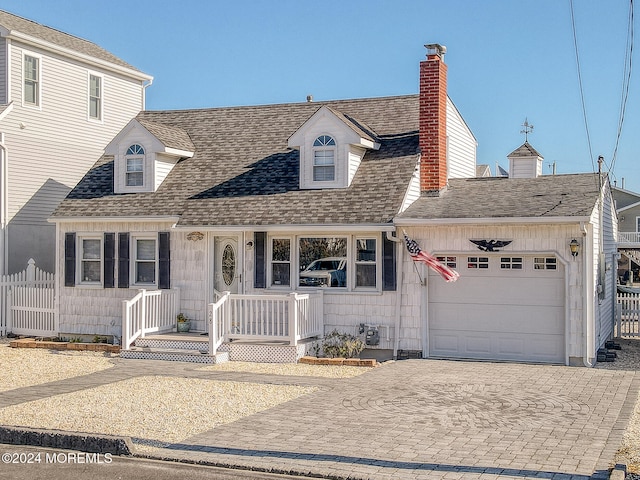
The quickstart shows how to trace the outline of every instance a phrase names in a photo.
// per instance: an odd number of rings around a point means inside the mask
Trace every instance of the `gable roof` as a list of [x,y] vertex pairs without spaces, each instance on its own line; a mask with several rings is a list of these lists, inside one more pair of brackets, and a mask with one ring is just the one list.
[[451,179],[447,190],[439,197],[421,197],[397,218],[416,220],[526,218],[587,217],[591,215],[599,197],[598,174],[587,173],[583,174],[551,175],[534,178],[518,178],[490,177],[463,179]]
[[180,150],[189,151],[193,151],[195,148],[187,132],[183,128],[153,122],[148,120],[140,119],[139,123],[161,142],[165,147]]
[[525,143],[509,154],[506,158],[517,157],[532,157],[530,156],[542,157],[539,152],[537,152],[526,140]]
[[[142,112],[136,117],[140,123],[185,131],[194,146],[194,157],[181,160],[171,171],[155,193],[113,194],[113,157],[103,156],[56,209],[52,218],[166,216],[180,216],[179,226],[246,226],[253,225],[382,224],[390,222],[400,209],[418,159],[418,95],[339,101],[172,111]],[[327,105],[344,115],[362,122],[375,132],[382,146],[366,153],[350,187],[324,190],[299,190],[299,151],[287,147],[287,139],[322,105]]]
[[28,43],[35,42],[42,44],[49,44],[100,60],[121,67],[143,74],[142,72],[133,66],[99,46],[89,41],[21,17],[5,11],[0,10],[0,30],[4,30],[3,36],[7,36],[17,38]]

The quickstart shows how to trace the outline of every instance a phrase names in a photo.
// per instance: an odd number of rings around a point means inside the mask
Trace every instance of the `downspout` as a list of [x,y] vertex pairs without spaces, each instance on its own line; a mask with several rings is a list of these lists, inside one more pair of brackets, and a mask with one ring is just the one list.
[[7,272],[8,255],[7,248],[7,238],[8,234],[7,230],[8,210],[8,151],[4,141],[4,134],[3,131],[0,135],[0,208],[0,274],[5,275]]
[[401,324],[401,313],[402,291],[402,287],[404,283],[404,271],[403,267],[404,257],[404,248],[402,248],[402,240],[396,236],[391,235],[392,231],[386,231],[386,238],[394,243],[398,244],[399,248],[396,266],[396,296],[394,333],[393,359],[397,359],[397,354],[399,347],[399,340]]
[[153,82],[153,79],[151,79],[147,81],[143,81],[142,86],[142,94],[143,92],[142,99],[141,109],[143,112],[146,108],[146,91],[147,87],[151,86]]
[[594,306],[590,299],[591,295],[586,294],[589,292],[594,293],[595,289],[593,281],[593,270],[592,266],[593,260],[593,240],[592,236],[588,235],[589,231],[588,225],[581,221],[581,227],[583,235],[583,253],[582,257],[583,269],[583,316],[585,320],[583,325],[584,337],[583,365],[587,367],[592,367],[595,365],[589,361],[589,354],[592,332],[591,323],[593,319],[593,312]]

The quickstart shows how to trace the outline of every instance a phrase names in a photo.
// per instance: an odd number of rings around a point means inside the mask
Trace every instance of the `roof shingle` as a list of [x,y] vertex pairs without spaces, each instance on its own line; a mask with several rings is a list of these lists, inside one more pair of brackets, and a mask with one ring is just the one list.
[[[184,132],[194,146],[194,157],[178,162],[155,193],[113,194],[113,159],[106,156],[100,159],[55,211],[54,217],[88,217],[157,216],[176,215],[181,217],[179,224],[193,226],[348,224],[377,224],[390,222],[400,209],[418,158],[418,95],[400,97],[291,104],[173,111],[141,112],[137,118],[143,125],[151,125],[163,132]],[[381,144],[380,149],[366,153],[349,188],[317,190],[299,190],[299,152],[288,148],[287,139],[324,103],[351,119],[358,119],[358,128],[367,129]]]

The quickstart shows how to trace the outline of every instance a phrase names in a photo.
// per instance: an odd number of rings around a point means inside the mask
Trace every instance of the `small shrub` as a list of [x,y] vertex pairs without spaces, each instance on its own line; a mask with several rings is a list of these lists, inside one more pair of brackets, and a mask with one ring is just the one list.
[[330,334],[326,335],[322,343],[322,349],[326,357],[335,358],[353,358],[358,356],[364,350],[365,346],[364,342],[360,339],[352,335],[338,332],[337,330],[333,330]]

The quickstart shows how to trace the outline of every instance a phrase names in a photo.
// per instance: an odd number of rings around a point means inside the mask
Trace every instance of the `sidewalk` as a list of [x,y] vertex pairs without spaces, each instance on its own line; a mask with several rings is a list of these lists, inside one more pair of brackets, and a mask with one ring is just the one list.
[[[618,448],[640,387],[640,372],[519,364],[425,360],[408,360],[389,363],[357,377],[342,379],[264,375],[245,372],[209,371],[192,364],[115,359],[115,367],[87,375],[0,393],[0,408],[68,393],[88,391],[104,384],[116,388],[123,381],[131,378],[157,376],[240,382],[251,384],[309,386],[317,389],[287,402],[159,448],[149,448],[157,443],[134,437],[138,453],[149,457],[255,469],[276,472],[321,475],[333,478],[413,479],[490,478],[556,478],[585,480],[595,473],[597,478],[604,478]],[[97,403],[94,415],[100,415],[101,406]]]

